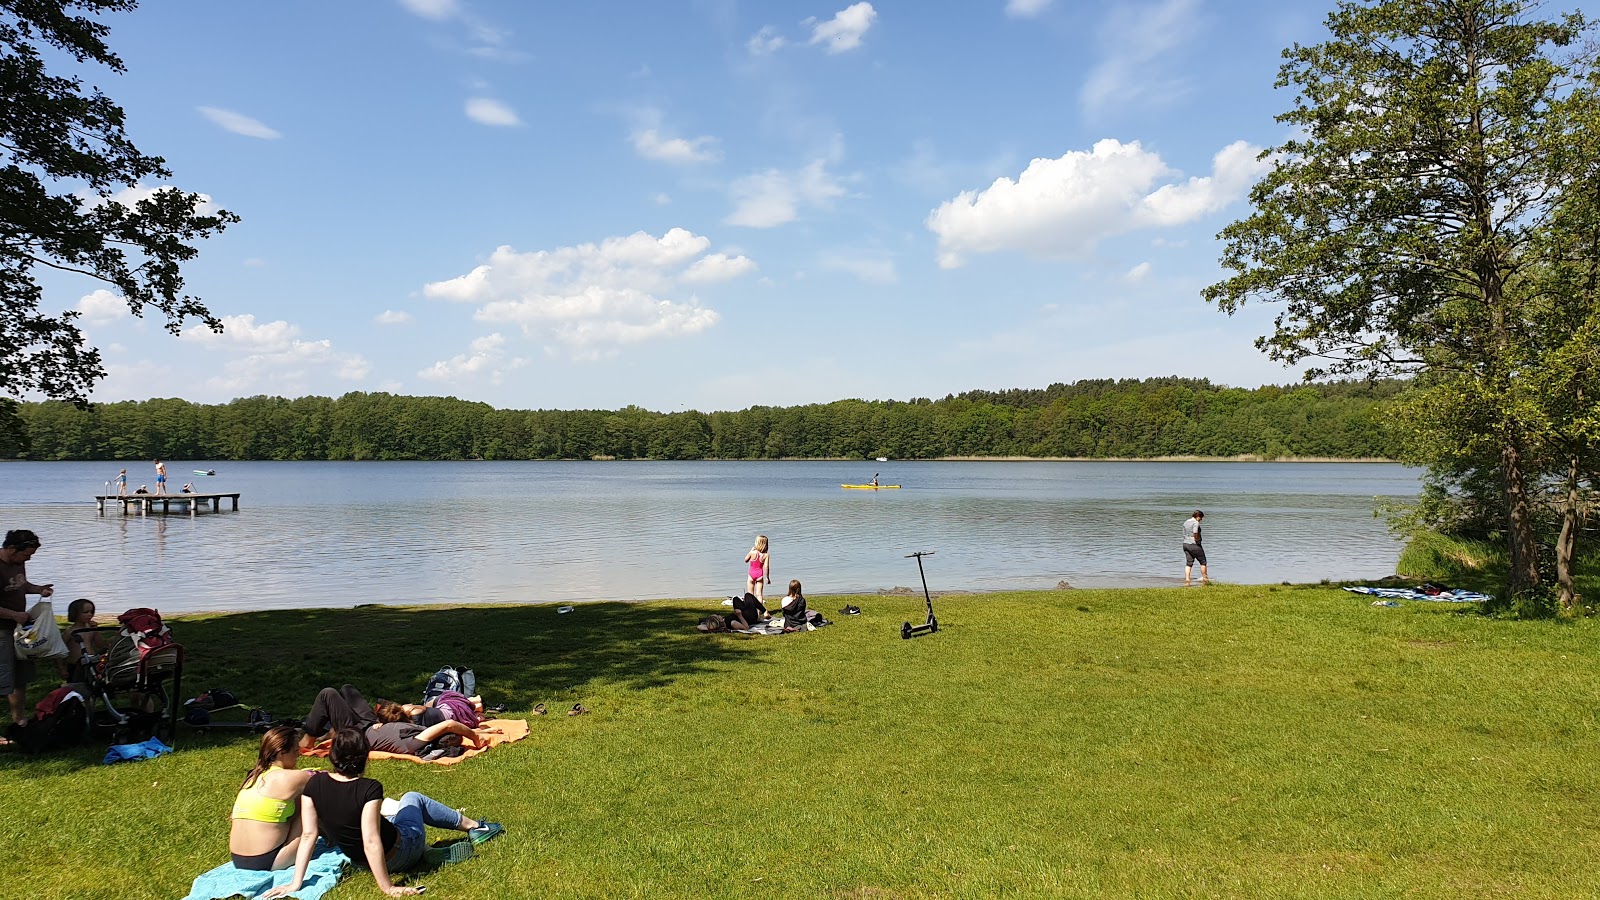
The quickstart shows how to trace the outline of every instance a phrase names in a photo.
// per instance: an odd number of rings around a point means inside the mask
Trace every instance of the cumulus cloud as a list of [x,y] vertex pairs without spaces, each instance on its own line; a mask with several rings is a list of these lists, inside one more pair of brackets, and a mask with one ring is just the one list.
[[337,352],[329,340],[301,340],[299,327],[283,320],[258,323],[252,314],[221,317],[225,331],[218,333],[203,327],[185,330],[179,338],[213,351],[235,354],[223,366],[221,374],[209,380],[207,385],[222,391],[245,392],[271,388],[276,391],[303,390],[313,374],[331,373],[342,380],[364,379],[371,371],[371,364],[362,355]]
[[683,297],[683,287],[732,280],[757,268],[747,257],[710,252],[710,239],[675,227],[658,238],[643,231],[594,243],[521,253],[506,245],[496,249],[485,262],[462,276],[425,285],[424,294],[430,298],[477,305],[475,321],[518,326],[525,335],[559,345],[579,358],[603,355],[622,345],[695,334],[714,326],[721,317],[691,293]]
[[[104,198],[87,190],[77,191],[75,195],[91,206],[97,206],[107,203],[116,203],[132,209],[141,201],[152,199],[156,193],[168,190],[181,190],[171,185],[149,186],[140,183],[124,188]],[[196,195],[200,201],[195,205],[195,213],[202,215],[212,215],[221,209],[208,194],[200,193]]]
[[411,313],[404,311],[386,310],[374,318],[374,322],[380,324],[389,325],[408,324],[415,320]]
[[281,133],[253,118],[230,110],[206,106],[201,106],[196,109],[214,124],[232,133],[259,139],[274,140],[281,138]]
[[82,297],[74,307],[81,314],[84,321],[93,325],[104,325],[113,323],[133,315],[125,298],[105,289],[98,289]]
[[809,44],[813,45],[822,44],[825,51],[830,54],[840,54],[859,47],[865,34],[878,16],[870,2],[858,2],[836,13],[832,19],[825,21],[809,19],[804,23],[814,26]]
[[502,383],[506,374],[527,364],[528,360],[522,357],[511,358],[506,349],[506,339],[497,332],[476,339],[471,342],[467,352],[436,363],[432,366],[417,373],[419,377],[432,381],[451,383],[480,378],[496,385]]
[[1006,14],[1011,17],[1022,18],[1029,18],[1037,16],[1051,5],[1051,0],[1008,0],[1006,7]]
[[1080,100],[1086,112],[1097,114],[1109,109],[1167,100],[1182,94],[1186,87],[1180,76],[1168,74],[1171,57],[1182,44],[1200,32],[1196,19],[1196,0],[1163,0],[1145,7],[1115,7],[1102,27],[1100,45],[1109,49],[1109,55],[1099,61],[1081,88]]
[[1015,249],[1040,256],[1082,256],[1102,238],[1146,227],[1168,227],[1192,221],[1235,202],[1271,167],[1271,159],[1258,159],[1261,150],[1240,140],[1216,153],[1211,175],[1176,181],[1178,174],[1159,157],[1136,142],[1126,144],[1110,139],[1097,142],[1090,151],[1071,151],[1056,159],[1034,159],[1015,181],[1002,176],[983,191],[966,191],[932,211],[925,225],[939,237],[939,264],[947,269],[962,265],[966,255]]
[[1138,264],[1124,274],[1124,280],[1131,284],[1136,284],[1145,280],[1151,272],[1152,268],[1151,264],[1147,261]]
[[751,56],[761,56],[770,55],[785,46],[787,42],[785,38],[777,33],[776,29],[771,26],[765,26],[747,41],[746,48]]
[[481,124],[500,127],[515,126],[522,124],[517,114],[509,105],[497,100],[479,97],[468,99],[465,105],[465,112],[468,118]]
[[636,150],[643,158],[681,164],[714,161],[721,157],[715,148],[716,138],[704,136],[691,139],[663,137],[656,128],[645,128],[635,132],[631,139]]
[[742,177],[734,182],[731,189],[736,201],[736,208],[723,220],[729,224],[758,228],[769,228],[795,220],[802,207],[825,208],[834,200],[845,195],[846,190],[838,178],[827,172],[825,160],[816,160],[799,170],[787,171],[772,169]]
[[421,17],[437,21],[443,21],[455,17],[459,12],[459,7],[456,0],[399,0],[401,6],[410,12]]

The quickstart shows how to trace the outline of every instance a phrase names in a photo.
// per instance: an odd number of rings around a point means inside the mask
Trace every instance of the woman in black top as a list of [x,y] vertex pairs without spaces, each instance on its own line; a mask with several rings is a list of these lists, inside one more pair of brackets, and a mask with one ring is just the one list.
[[418,863],[427,847],[426,826],[467,832],[473,844],[479,844],[504,831],[497,823],[480,822],[417,792],[410,792],[401,797],[399,810],[390,818],[382,817],[383,788],[380,782],[363,776],[370,748],[365,733],[351,729],[335,730],[330,755],[333,773],[317,772],[305,786],[301,807],[302,827],[293,880],[262,895],[263,900],[285,896],[301,889],[318,834],[323,833],[350,858],[353,864],[371,869],[378,888],[391,897],[422,893],[421,886],[395,887],[388,874],[403,871]]

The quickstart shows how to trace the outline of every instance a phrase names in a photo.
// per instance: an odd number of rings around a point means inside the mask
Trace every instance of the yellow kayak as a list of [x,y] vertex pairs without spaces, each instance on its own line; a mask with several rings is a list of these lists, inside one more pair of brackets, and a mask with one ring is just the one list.
[[860,484],[842,484],[840,488],[849,489],[863,489],[867,490],[888,489],[900,489],[901,485],[882,485]]

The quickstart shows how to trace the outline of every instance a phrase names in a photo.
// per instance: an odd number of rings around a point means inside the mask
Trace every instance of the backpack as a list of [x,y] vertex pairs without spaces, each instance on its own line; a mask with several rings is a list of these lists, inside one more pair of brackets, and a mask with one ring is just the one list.
[[89,735],[88,711],[81,694],[64,686],[53,691],[38,703],[32,720],[25,726],[11,725],[7,735],[24,753],[39,753],[71,748],[80,745]]
[[174,643],[170,628],[164,624],[158,611],[147,608],[133,608],[118,616],[118,621],[122,626],[121,635],[132,638],[141,660],[151,651]]
[[476,694],[476,684],[475,673],[470,669],[447,665],[440,668],[430,679],[424,689],[423,696],[423,704],[426,705],[448,691],[453,691],[470,697]]

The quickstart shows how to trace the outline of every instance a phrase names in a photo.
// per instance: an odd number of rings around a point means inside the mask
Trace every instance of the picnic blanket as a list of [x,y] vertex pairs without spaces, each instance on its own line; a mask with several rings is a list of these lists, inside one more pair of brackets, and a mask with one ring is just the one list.
[[[520,719],[491,719],[485,721],[475,730],[483,741],[483,745],[476,748],[468,748],[459,756],[426,759],[414,755],[393,753],[382,751],[372,751],[368,758],[374,760],[391,759],[415,762],[448,765],[456,764],[498,745],[517,741],[527,737],[530,732],[528,722]],[[321,743],[305,753],[311,756],[328,757],[329,743]],[[489,732],[485,729],[498,729],[498,732]]]
[[1361,586],[1343,588],[1347,591],[1389,599],[1400,599],[1422,601],[1458,603],[1492,601],[1492,595],[1463,590],[1443,590],[1437,593],[1427,593],[1419,590],[1400,588],[1381,588]]
[[[289,883],[292,879],[294,871],[292,867],[276,871],[256,871],[239,869],[230,861],[197,877],[184,900],[213,900],[238,896],[253,898],[277,886]],[[349,860],[343,852],[331,846],[325,839],[319,838],[300,890],[290,895],[305,900],[318,900],[338,883]]]

